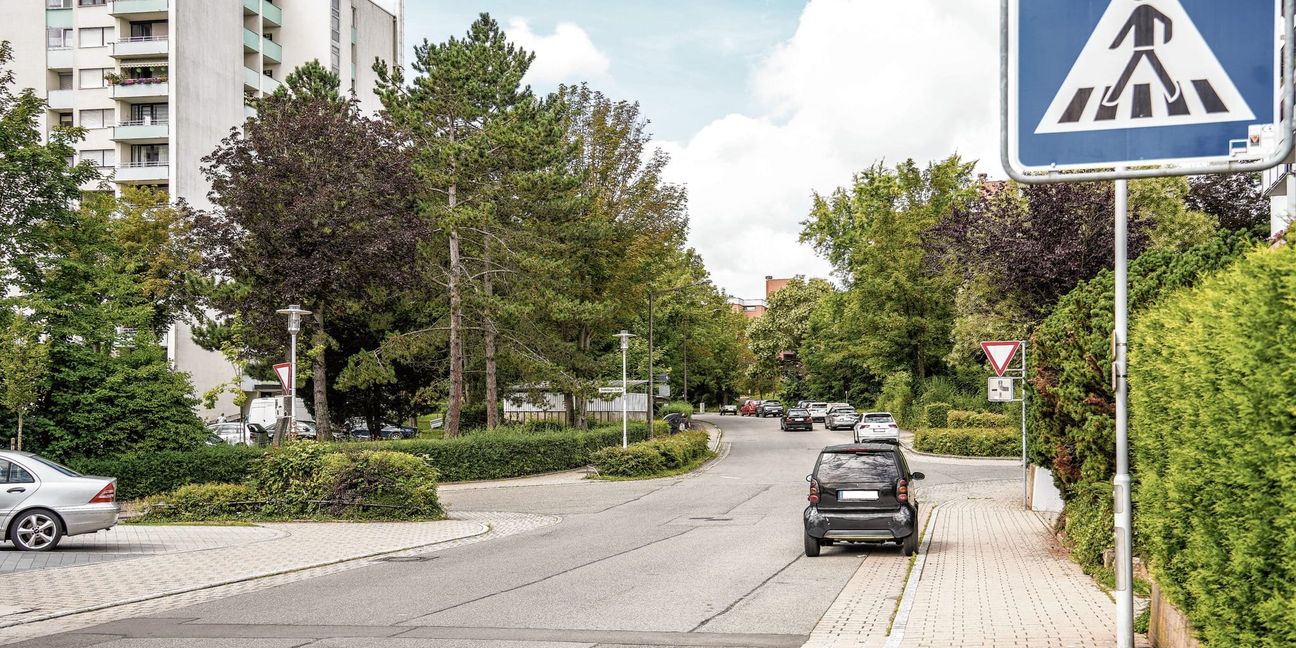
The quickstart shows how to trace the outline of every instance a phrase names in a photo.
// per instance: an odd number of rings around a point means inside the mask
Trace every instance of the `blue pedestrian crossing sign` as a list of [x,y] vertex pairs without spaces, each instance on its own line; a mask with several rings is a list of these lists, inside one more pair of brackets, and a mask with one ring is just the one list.
[[1007,163],[1020,172],[1211,162],[1234,159],[1248,151],[1261,158],[1259,145],[1258,131],[1272,134],[1281,119],[1283,96],[1280,59],[1283,29],[1281,0],[1007,0]]

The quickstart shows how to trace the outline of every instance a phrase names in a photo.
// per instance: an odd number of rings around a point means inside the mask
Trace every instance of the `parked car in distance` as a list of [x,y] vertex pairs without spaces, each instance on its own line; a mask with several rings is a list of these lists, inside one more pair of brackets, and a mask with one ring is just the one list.
[[825,420],[829,407],[828,402],[809,402],[806,407],[809,411],[814,421],[821,422]]
[[827,430],[849,429],[853,429],[860,419],[858,412],[852,406],[846,405],[839,405],[830,408],[825,418],[825,426]]
[[91,533],[113,527],[117,522],[120,508],[115,499],[116,478],[87,476],[32,453],[0,450],[0,527],[3,531],[3,539],[13,543],[18,549],[26,551],[48,551],[54,549],[63,537]]
[[740,414],[743,416],[758,416],[758,411],[761,401],[757,400],[747,400],[740,409]]
[[737,405],[733,404],[724,404],[719,409],[719,413],[721,416],[728,415],[738,415],[738,409]]
[[797,408],[791,408],[782,417],[780,423],[780,429],[784,431],[797,430],[813,431],[813,422],[809,410]]
[[894,441],[898,439],[899,427],[893,416],[887,412],[868,412],[861,415],[860,420],[854,427],[854,440],[858,443],[867,441],[886,440]]
[[261,432],[272,433],[259,424],[235,421],[209,424],[206,428],[210,434],[209,445],[217,445],[221,444],[255,446],[257,433]]
[[758,415],[763,418],[773,416],[780,416],[784,413],[784,409],[781,403],[775,400],[766,400],[761,402],[761,404],[758,409]]
[[[364,418],[354,417],[345,422],[338,434],[338,438],[358,440],[368,440],[375,437]],[[386,440],[394,440],[416,438],[417,430],[412,427],[400,425],[382,420],[377,437]]]
[[898,444],[865,443],[829,446],[822,450],[811,474],[806,477],[809,484],[808,504],[803,514],[806,557],[817,557],[822,547],[840,543],[899,543],[905,556],[916,554],[918,547],[918,501],[913,487],[915,481],[925,478],[922,472],[911,472]]

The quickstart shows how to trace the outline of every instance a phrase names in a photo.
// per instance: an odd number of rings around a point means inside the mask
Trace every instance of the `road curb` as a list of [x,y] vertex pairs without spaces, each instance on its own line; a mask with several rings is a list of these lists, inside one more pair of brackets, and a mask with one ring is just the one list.
[[906,451],[915,455],[932,458],[964,460],[987,462],[993,461],[1004,462],[1009,462],[1014,465],[1020,465],[1020,459],[1013,457],[981,457],[954,455],[937,454],[918,451],[913,447],[912,443],[901,440],[899,443]]
[[899,648],[903,641],[906,627],[916,596],[916,591],[919,585],[931,542],[934,537],[940,509],[938,504],[932,509],[925,526],[923,543],[908,576],[902,595],[901,602],[891,626],[884,648]]

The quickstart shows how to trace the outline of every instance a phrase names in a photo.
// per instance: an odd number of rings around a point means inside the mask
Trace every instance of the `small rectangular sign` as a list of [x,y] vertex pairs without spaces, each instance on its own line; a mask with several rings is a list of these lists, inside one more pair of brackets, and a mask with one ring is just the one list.
[[624,388],[620,387],[602,387],[598,390],[600,394],[619,394],[624,393]]
[[991,402],[1010,402],[1015,400],[1014,395],[1014,382],[1012,378],[994,377],[990,377],[987,384],[988,394],[988,400]]

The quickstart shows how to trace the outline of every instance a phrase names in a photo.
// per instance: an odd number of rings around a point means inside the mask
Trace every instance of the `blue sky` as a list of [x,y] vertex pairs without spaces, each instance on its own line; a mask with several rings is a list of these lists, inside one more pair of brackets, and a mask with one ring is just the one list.
[[612,98],[640,101],[660,148],[672,157],[666,179],[687,186],[689,198],[689,243],[703,255],[716,286],[740,298],[763,298],[764,276],[829,276],[831,267],[797,239],[814,197],[850,183],[854,174],[880,161],[891,165],[910,157],[922,164],[954,154],[981,161],[980,168],[997,177],[998,0],[479,0],[406,0],[406,44],[464,34],[479,12],[491,13],[512,40],[537,55],[527,80],[539,91],[585,80]]
[[[756,108],[747,89],[752,69],[780,42],[792,36],[806,1],[802,0],[667,0],[638,1],[618,0],[485,0],[477,3],[460,0],[407,1],[406,36],[410,46],[424,38],[439,42],[452,35],[462,36],[477,15],[485,11],[506,27],[515,19],[523,19],[535,34],[552,34],[560,22],[578,25],[609,61],[607,77],[590,82],[612,97],[639,101],[658,138],[685,141],[711,121],[732,112],[750,112]],[[551,90],[552,83],[537,83],[537,90]]]

